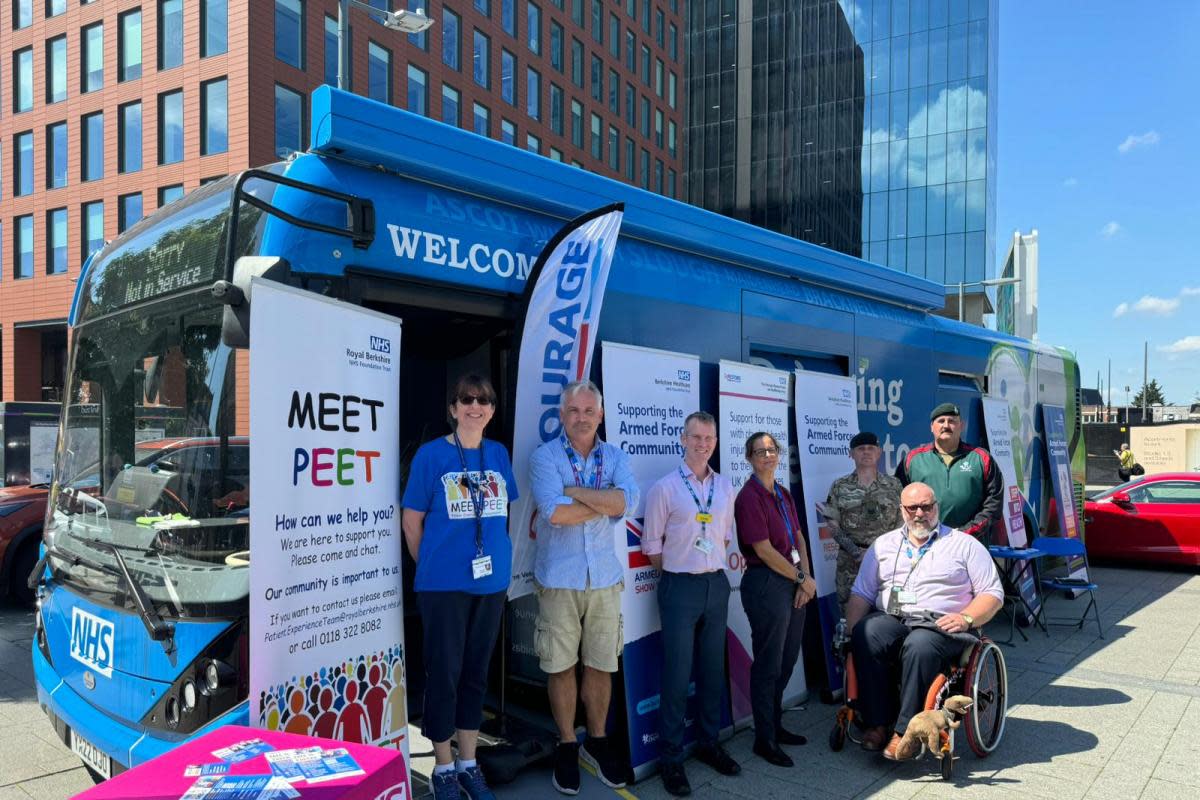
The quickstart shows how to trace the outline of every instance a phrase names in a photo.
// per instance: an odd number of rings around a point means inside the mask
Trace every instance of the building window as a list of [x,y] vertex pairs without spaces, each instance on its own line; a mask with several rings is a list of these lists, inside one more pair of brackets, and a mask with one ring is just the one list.
[[31,46],[13,53],[13,67],[14,89],[13,93],[14,113],[21,113],[31,110],[33,106],[33,52]]
[[501,141],[506,144],[516,146],[517,133],[515,124],[508,120],[502,118],[501,125]]
[[368,95],[371,99],[390,105],[392,101],[391,51],[369,40],[368,45]]
[[142,24],[140,8],[118,15],[118,82],[132,80],[140,78],[142,74]]
[[46,228],[47,243],[46,256],[47,260],[46,267],[47,274],[61,274],[67,272],[68,266],[68,250],[67,211],[64,207],[47,211]]
[[118,108],[118,173],[136,172],[142,169],[142,151],[143,147],[142,126],[142,106],[140,101],[123,105]]
[[558,162],[563,162],[563,155],[561,151],[554,147],[550,147],[548,155],[551,160]]
[[662,160],[655,158],[654,177],[654,191],[659,194],[663,194],[663,176],[664,166]]
[[226,53],[228,48],[228,0],[201,0],[200,11],[200,54],[202,58]]
[[46,7],[46,13],[47,19],[65,13],[67,7],[67,0],[47,0]]
[[584,146],[583,121],[583,109],[581,104],[575,100],[571,100],[571,140],[573,145],[581,150]]
[[585,16],[584,11],[584,4],[587,0],[571,0],[571,13],[573,22],[581,29],[584,25],[584,20]]
[[183,0],[160,0],[158,8],[158,69],[162,71],[179,66],[183,60]]
[[34,193],[34,160],[33,131],[25,131],[14,136],[14,185],[13,192],[14,196],[24,196]]
[[663,138],[664,133],[663,126],[664,116],[661,110],[656,108],[654,112],[655,117],[654,136],[656,147],[661,149],[664,143]]
[[426,72],[415,66],[410,64],[408,70],[407,108],[410,112],[428,116],[428,77]]
[[564,68],[564,33],[562,27],[557,23],[552,20],[550,24],[550,58],[552,67],[561,73]]
[[583,44],[577,39],[572,38],[571,66],[571,78],[573,83],[580,89],[584,88],[584,51]]
[[228,151],[228,83],[226,77],[201,83],[201,131],[200,154],[204,156]]
[[590,141],[592,157],[598,161],[602,161],[603,157],[603,132],[602,121],[599,115],[592,113],[590,118],[591,126],[591,136]]
[[476,83],[486,89],[490,87],[490,39],[478,30],[473,30],[473,78]]
[[[419,49],[424,52],[428,52],[428,37],[426,32],[408,35],[408,42],[411,46]],[[414,11],[425,9],[428,5],[427,0],[407,0],[407,10]]]
[[563,135],[564,130],[563,107],[564,96],[562,89],[551,82],[550,89],[550,123],[552,131],[559,136]]
[[202,187],[208,184],[216,182],[221,180],[227,176],[224,173],[219,175],[214,175],[205,177],[200,179],[199,184]]
[[158,95],[158,164],[163,165],[177,163],[183,160],[184,154],[183,121],[183,94],[182,89]]
[[142,219],[143,213],[143,204],[141,192],[123,195],[118,198],[118,234],[122,233]]
[[14,277],[18,279],[32,278],[34,266],[33,241],[33,215],[25,215],[16,218],[14,228]]
[[672,169],[668,169],[667,196],[673,199],[676,198],[676,172]]
[[512,37],[516,38],[516,23],[515,12],[516,0],[501,0],[501,21],[503,30]]
[[604,100],[603,63],[601,59],[593,54],[591,62],[591,90],[592,98],[603,104]]
[[442,61],[454,70],[460,70],[460,17],[448,8],[443,8],[442,38]]
[[531,152],[536,153],[540,153],[541,143],[539,137],[531,133],[527,133],[526,140],[526,149]]
[[672,60],[678,62],[678,31],[676,26],[673,23],[669,25],[668,48],[669,53]]
[[637,50],[636,33],[631,29],[626,30],[626,66],[629,71],[636,73],[636,56]]
[[655,59],[655,78],[654,80],[655,92],[658,97],[662,99],[664,90],[664,62],[660,59]]
[[668,104],[672,109],[676,108],[676,99],[677,79],[675,73],[671,72],[668,76]]
[[276,83],[275,88],[275,155],[284,158],[295,152],[302,150],[303,122],[303,96],[299,93]]
[[640,154],[640,187],[648,190],[650,187],[650,155],[648,151],[643,148]]
[[636,127],[636,89],[630,84],[626,84],[625,99],[625,116],[627,124],[631,127]]
[[46,126],[46,154],[47,188],[52,189],[61,188],[67,185],[68,175],[68,131],[66,121]]
[[473,3],[476,10],[486,17],[490,17],[490,0],[473,0]]
[[337,22],[335,18],[324,15],[324,82],[334,87],[338,87],[338,75],[339,65],[338,44],[339,38]]
[[476,102],[473,105],[473,129],[476,134],[486,137],[490,137],[490,113],[488,108]]
[[651,87],[651,54],[648,46],[641,45],[641,73],[644,86]]
[[642,95],[641,102],[641,107],[640,130],[643,137],[648,139],[650,136],[650,111],[651,107],[649,99]]
[[175,184],[158,188],[157,207],[161,208],[183,197],[184,195],[184,189],[182,184]]
[[98,90],[103,88],[103,28],[102,23],[96,23],[81,29],[81,92],[85,93]]
[[636,147],[632,139],[627,137],[625,151],[625,170],[626,180],[631,183],[635,180],[635,175],[636,165],[635,161]]
[[613,115],[619,117],[620,113],[620,77],[616,70],[609,69],[609,108]]
[[275,26],[274,37],[275,55],[277,59],[299,69],[304,69],[303,33],[304,29],[304,10],[302,0],[275,0],[275,11],[274,16]]
[[609,161],[609,167],[615,172],[619,172],[620,168],[620,137],[618,129],[610,124],[609,129],[608,155]]
[[48,40],[46,44],[46,65],[47,79],[46,83],[47,105],[63,101],[67,98],[67,40],[65,35]]
[[541,120],[541,78],[540,73],[530,67],[527,67],[527,76],[526,105],[527,115],[532,119],[537,120]]
[[668,121],[668,153],[674,158],[677,154],[677,126],[675,121]]
[[81,117],[81,180],[86,182],[101,179],[104,175],[104,125],[103,112],[97,112]]
[[655,19],[655,40],[660,48],[665,47],[665,18],[663,13],[660,9],[656,9],[654,13]]
[[81,217],[83,228],[81,242],[81,261],[86,261],[91,254],[101,249],[104,245],[104,201],[95,201],[84,204],[81,209]]
[[610,52],[614,57],[619,59],[621,54],[620,52],[621,42],[620,32],[621,28],[620,21],[616,14],[610,14],[609,25],[609,48]]
[[515,84],[516,60],[514,55],[506,50],[502,48],[501,67],[501,95],[503,100],[509,104],[515,106],[516,102]]
[[13,29],[17,30],[25,28],[32,24],[33,16],[33,0],[14,0],[12,5],[13,15]]
[[443,84],[442,89],[442,121],[446,124],[458,127],[460,123],[460,92],[449,85]]
[[531,2],[527,4],[527,23],[528,45],[531,52],[541,55],[541,14],[540,7]]
[[604,39],[603,18],[603,4],[602,0],[591,0],[591,34],[594,41],[602,46]]
[[642,5],[642,30],[649,36],[651,32],[651,4],[650,0],[645,0]]

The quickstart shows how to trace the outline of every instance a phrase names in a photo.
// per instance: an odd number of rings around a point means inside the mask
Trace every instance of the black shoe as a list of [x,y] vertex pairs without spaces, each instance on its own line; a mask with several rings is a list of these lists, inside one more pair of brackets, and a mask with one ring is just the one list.
[[781,745],[799,746],[807,743],[806,737],[800,734],[789,731],[781,725],[776,727],[776,742]]
[[793,767],[794,763],[790,756],[780,749],[777,743],[760,740],[755,740],[752,750],[754,754],[758,755],[771,764],[782,767]]
[[614,789],[624,788],[626,784],[625,772],[609,745],[609,739],[605,737],[596,737],[588,736],[580,750],[580,756],[584,761],[595,769],[597,777],[607,786]]
[[581,782],[579,766],[579,745],[575,743],[559,743],[556,750],[555,759],[555,767],[552,782],[554,786],[561,794],[574,795],[579,792]]
[[698,746],[695,752],[696,759],[709,766],[721,775],[732,776],[739,774],[741,770],[740,765],[717,743]]
[[682,763],[676,762],[661,762],[660,771],[664,787],[669,794],[676,796],[683,797],[691,794],[691,788]]

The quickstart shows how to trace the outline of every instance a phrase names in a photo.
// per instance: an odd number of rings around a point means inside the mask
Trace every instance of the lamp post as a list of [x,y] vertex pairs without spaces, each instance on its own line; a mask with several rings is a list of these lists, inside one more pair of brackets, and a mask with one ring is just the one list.
[[[1006,278],[986,279],[978,281],[961,281],[957,282],[958,294],[958,321],[964,321],[964,292],[965,286],[981,286],[985,287],[998,286],[1013,285],[1021,282],[1022,278],[1018,277],[1010,277]],[[947,286],[952,286],[956,284],[950,284]]]
[[433,24],[432,20],[424,14],[424,9],[389,11],[377,8],[359,0],[338,0],[338,70],[337,85],[339,89],[349,90],[350,68],[349,25],[349,13],[351,6],[356,7],[371,15],[382,18],[383,27],[409,34],[417,34],[425,31]]

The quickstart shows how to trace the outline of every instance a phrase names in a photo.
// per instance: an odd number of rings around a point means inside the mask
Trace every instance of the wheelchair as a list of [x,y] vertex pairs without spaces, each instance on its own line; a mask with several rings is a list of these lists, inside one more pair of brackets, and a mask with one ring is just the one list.
[[[1008,698],[1007,670],[1002,651],[994,642],[982,635],[979,641],[966,647],[956,663],[934,679],[927,692],[924,710],[940,709],[946,698],[958,694],[970,697],[973,705],[962,720],[960,730],[965,732],[968,747],[979,758],[985,758],[998,747],[1004,732]],[[857,684],[850,647],[850,634],[843,619],[838,624],[833,641],[834,651],[843,668],[845,691],[845,703],[837,712],[835,724],[829,736],[829,747],[836,752],[842,750],[847,739],[861,744],[857,700]],[[941,777],[949,781],[953,773],[955,728],[949,728],[941,734],[940,751],[933,755],[940,760]],[[926,751],[922,744],[921,756]]]

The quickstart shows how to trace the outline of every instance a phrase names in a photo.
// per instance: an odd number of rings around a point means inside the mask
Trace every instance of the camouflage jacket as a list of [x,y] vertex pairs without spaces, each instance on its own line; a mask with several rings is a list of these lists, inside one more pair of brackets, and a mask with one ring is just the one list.
[[842,549],[853,555],[857,555],[858,549],[870,546],[879,535],[900,527],[903,523],[900,510],[901,485],[899,479],[880,472],[870,486],[864,487],[859,484],[855,472],[835,480],[830,490],[825,506],[825,516],[835,524],[834,535]]

